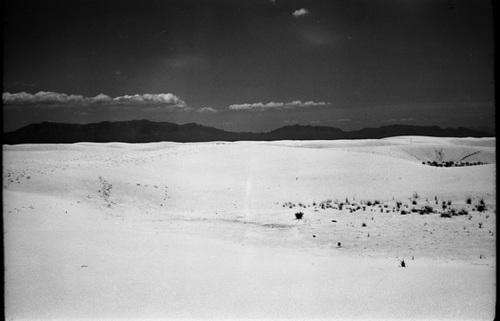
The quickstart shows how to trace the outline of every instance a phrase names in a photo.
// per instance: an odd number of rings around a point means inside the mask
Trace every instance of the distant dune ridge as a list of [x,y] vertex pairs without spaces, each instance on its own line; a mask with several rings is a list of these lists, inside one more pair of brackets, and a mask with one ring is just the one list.
[[355,131],[344,131],[338,128],[323,126],[311,126],[295,125],[282,127],[265,133],[235,132],[230,132],[193,123],[181,125],[167,122],[154,122],[146,120],[133,120],[135,121],[105,122],[86,124],[74,124],[45,122],[32,124],[12,132],[4,133],[3,138],[3,144],[44,143],[110,142],[139,143],[145,143],[166,141],[177,142],[241,141],[307,140],[365,139],[376,139],[388,137],[411,135],[420,136],[449,137],[495,137],[493,130],[478,130],[461,127],[457,128],[442,128],[435,126],[390,125],[377,128],[366,128]]

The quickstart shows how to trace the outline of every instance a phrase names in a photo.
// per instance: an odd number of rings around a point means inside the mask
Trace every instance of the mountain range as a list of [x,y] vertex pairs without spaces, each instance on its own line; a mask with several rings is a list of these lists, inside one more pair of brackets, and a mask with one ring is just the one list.
[[452,137],[494,137],[495,133],[493,129],[485,130],[469,129],[464,127],[452,128],[442,128],[435,126],[392,125],[375,128],[368,128],[352,131],[344,131],[335,127],[294,125],[282,127],[265,133],[235,132],[230,132],[193,123],[181,125],[167,122],[154,122],[147,120],[133,120],[135,121],[104,122],[85,124],[74,124],[47,122],[32,124],[12,132],[4,133],[3,138],[3,144],[44,143],[109,142],[143,143],[167,141],[178,142],[238,141],[307,140],[363,139],[378,139],[386,137],[410,135],[419,136]]

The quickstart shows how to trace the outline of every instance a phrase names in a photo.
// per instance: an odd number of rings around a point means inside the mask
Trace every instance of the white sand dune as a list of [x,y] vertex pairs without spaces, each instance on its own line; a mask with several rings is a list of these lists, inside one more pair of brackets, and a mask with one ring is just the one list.
[[[376,140],[178,143],[126,144],[4,145],[3,176],[6,317],[11,320],[142,319],[330,319],[493,320],[496,300],[496,256],[495,139],[414,137]],[[422,165],[429,160],[458,161],[462,159],[487,165],[447,168]],[[396,202],[402,202],[406,211],[432,205],[436,213],[402,215],[395,210]],[[440,217],[451,208],[468,211],[467,215]],[[483,212],[473,210],[482,199],[487,206]],[[304,212],[303,220],[296,220],[294,213]],[[333,208],[320,208],[320,202],[331,204]],[[379,205],[367,206],[368,202],[379,201]],[[407,268],[399,267],[403,259]]]

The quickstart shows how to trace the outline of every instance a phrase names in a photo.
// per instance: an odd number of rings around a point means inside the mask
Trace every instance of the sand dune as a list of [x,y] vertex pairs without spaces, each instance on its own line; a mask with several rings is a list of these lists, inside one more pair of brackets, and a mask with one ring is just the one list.
[[[128,144],[4,145],[3,169],[6,314],[8,319],[249,319],[438,319],[491,320],[494,314],[496,283],[496,258],[495,139],[412,137],[406,136],[375,140],[178,143]],[[480,166],[440,168],[423,165],[427,160],[486,162]],[[417,211],[426,205],[432,207],[435,213],[420,215]],[[441,218],[452,210],[468,214]],[[483,212],[475,210],[483,199],[486,208]],[[296,220],[294,213],[304,212],[303,220]],[[406,268],[399,267],[402,259],[406,261]]]

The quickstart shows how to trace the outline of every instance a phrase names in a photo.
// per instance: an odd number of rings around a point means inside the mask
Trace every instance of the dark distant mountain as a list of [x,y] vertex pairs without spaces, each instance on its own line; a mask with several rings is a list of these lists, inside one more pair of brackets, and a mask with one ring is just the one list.
[[386,137],[410,135],[445,137],[493,137],[492,133],[459,127],[460,128],[442,128],[435,126],[417,126],[393,125],[376,128],[367,128],[356,131],[344,131],[338,128],[321,126],[303,126],[299,125],[287,126],[265,133],[235,133],[192,123],[181,125],[165,122],[153,122],[146,120],[138,120],[134,121],[108,122],[93,123],[84,125],[46,122],[29,125],[18,130],[4,134],[3,144],[41,143],[109,142],[143,143],[164,141],[181,142],[234,141],[246,140],[257,141],[288,140],[324,140],[347,139],[377,139]]
[[495,128],[493,128],[486,126],[481,126],[477,127],[473,127],[469,129],[471,129],[479,131],[488,133],[494,136],[496,135],[496,131]]

